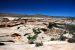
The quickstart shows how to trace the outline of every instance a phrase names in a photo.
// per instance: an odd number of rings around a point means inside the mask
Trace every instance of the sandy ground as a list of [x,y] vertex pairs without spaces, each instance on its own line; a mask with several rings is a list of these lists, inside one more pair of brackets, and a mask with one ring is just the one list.
[[0,50],[75,50],[75,43],[58,43],[56,44],[52,44],[46,45],[39,47],[33,47],[36,45],[32,44],[33,45],[25,44],[21,44],[23,45],[19,44],[16,45],[14,44],[2,46],[0,46]]

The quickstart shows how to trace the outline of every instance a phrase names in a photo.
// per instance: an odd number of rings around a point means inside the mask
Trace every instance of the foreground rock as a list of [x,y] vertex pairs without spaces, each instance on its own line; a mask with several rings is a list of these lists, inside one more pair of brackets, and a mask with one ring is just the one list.
[[0,46],[0,50],[75,50],[74,47],[75,49],[75,44],[71,43],[72,44],[68,43],[65,43],[61,44],[63,43],[59,43],[57,44],[52,44],[45,46],[38,47],[34,47],[34,45],[27,45],[29,44],[23,45],[10,45],[4,46]]

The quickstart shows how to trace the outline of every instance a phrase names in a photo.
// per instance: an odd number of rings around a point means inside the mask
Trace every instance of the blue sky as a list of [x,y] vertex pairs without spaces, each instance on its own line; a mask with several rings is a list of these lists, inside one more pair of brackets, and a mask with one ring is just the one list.
[[70,16],[74,17],[75,15],[75,0],[0,0],[0,13],[8,13],[21,14],[42,14],[52,16]]

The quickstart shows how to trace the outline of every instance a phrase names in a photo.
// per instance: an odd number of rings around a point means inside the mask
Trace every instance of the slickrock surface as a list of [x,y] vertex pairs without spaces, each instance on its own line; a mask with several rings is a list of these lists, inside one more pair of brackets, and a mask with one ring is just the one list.
[[62,44],[51,44],[47,46],[36,47],[35,48],[33,44],[31,45],[26,44],[24,45],[12,45],[0,46],[0,50],[75,50],[75,44],[73,43],[64,43]]
[[[74,22],[71,23],[69,20],[70,24],[66,22],[69,22],[65,20],[67,19],[64,20],[60,18],[59,17],[60,20],[57,19],[59,18],[24,18],[26,19],[22,18],[21,19],[19,18],[5,18],[1,19],[0,22],[0,42],[4,43],[5,44],[7,45],[0,46],[0,50],[75,50],[75,25],[75,21],[73,25],[72,23]],[[43,46],[37,47],[35,47],[35,45],[38,41],[38,43],[41,42],[43,43]],[[10,36],[13,34],[16,33],[22,36],[17,37],[19,36],[16,37],[18,38]],[[74,43],[69,43],[68,44],[67,39],[69,40],[69,38],[71,42],[74,42]],[[34,44],[29,44],[29,42],[34,42]],[[12,41],[13,39],[14,43],[12,42],[5,42],[8,41]]]

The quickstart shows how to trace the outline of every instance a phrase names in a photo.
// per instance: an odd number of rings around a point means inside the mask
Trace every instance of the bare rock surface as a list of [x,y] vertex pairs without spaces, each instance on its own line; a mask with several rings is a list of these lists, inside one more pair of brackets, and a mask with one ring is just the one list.
[[[75,49],[75,37],[74,39],[75,36],[73,36],[75,32],[73,28],[75,28],[75,26],[72,25],[74,24],[69,25],[69,23],[66,22],[65,21],[65,20],[62,22],[61,21],[61,19],[59,20],[54,19],[50,20],[43,18],[44,19],[38,18],[40,19],[33,18],[29,19],[31,18],[19,19],[13,18],[9,18],[9,20],[6,18],[5,17],[3,21],[3,18],[0,22],[1,25],[0,30],[0,41],[10,41],[14,39],[14,40],[17,39],[18,38],[18,41],[13,42],[9,43],[11,42],[1,42],[7,45],[0,46],[0,50],[75,50],[74,47]],[[22,37],[19,38],[17,35],[17,38],[15,37],[11,37],[12,34],[16,33],[17,33],[21,35]],[[41,42],[43,43],[43,46],[37,47],[35,47],[36,43],[35,42],[38,42],[38,43]],[[71,41],[74,41],[74,43],[69,43],[65,41],[68,39],[71,38]],[[64,41],[60,41],[59,39],[62,39],[64,37],[68,38]],[[28,43],[31,39],[31,42],[33,42],[35,43],[33,44],[28,44]],[[64,33],[65,30],[66,32],[66,30],[70,33]],[[29,35],[30,39],[30,40],[27,38]],[[68,25],[67,27],[65,26],[66,24],[67,23]],[[52,39],[53,37],[54,41],[50,39]],[[41,29],[45,29],[46,30],[41,30]],[[35,31],[33,31],[34,28]],[[27,22],[25,21],[28,20]],[[58,21],[56,22],[53,21]],[[65,25],[64,23],[63,22],[65,22]],[[23,42],[22,40],[23,38]],[[36,29],[37,28],[39,29]],[[38,33],[39,32],[41,33]],[[35,36],[36,35],[38,36]],[[61,38],[60,37],[61,35]]]
[[0,46],[0,50],[75,50],[74,47],[75,49],[75,43],[62,43],[64,44],[60,43],[62,44],[52,44],[45,46],[35,47],[35,45],[34,44],[30,45],[31,44],[19,45],[21,44],[17,45],[10,45]]

